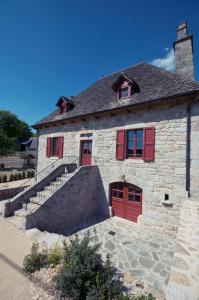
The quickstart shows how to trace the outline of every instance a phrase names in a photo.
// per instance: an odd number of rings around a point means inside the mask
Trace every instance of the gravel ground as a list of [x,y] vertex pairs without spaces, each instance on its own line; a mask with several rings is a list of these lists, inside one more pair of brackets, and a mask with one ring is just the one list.
[[[33,300],[71,300],[68,298],[62,298],[61,299],[60,294],[56,289],[55,284],[53,280],[53,278],[57,273],[60,267],[60,266],[57,267],[53,269],[49,268],[44,268],[39,271],[36,272],[32,275],[29,278],[32,283],[31,288],[32,286],[32,294]],[[140,296],[145,294],[152,293],[156,298],[156,300],[164,300],[164,298],[163,294],[158,292],[150,286],[145,283],[141,281],[134,280],[132,276],[126,273],[122,275],[124,275],[124,283],[126,287],[130,290],[133,295]]]

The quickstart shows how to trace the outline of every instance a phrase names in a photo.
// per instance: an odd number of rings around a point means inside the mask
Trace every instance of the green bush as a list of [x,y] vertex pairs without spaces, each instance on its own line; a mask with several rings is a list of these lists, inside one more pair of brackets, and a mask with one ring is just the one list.
[[10,174],[9,181],[13,181],[14,179],[14,175],[12,174]]
[[1,163],[0,166],[0,170],[3,170],[5,167],[4,163]]
[[49,249],[48,256],[48,263],[51,268],[53,268],[60,263],[63,257],[63,252],[60,248],[56,247],[57,248],[54,248],[50,250]]
[[7,174],[3,175],[3,180],[1,181],[5,183],[6,181],[7,183],[7,175],[5,175]]
[[22,174],[20,173],[17,174],[18,180],[21,180],[22,178]]
[[33,178],[35,174],[34,171],[30,171],[30,177]]
[[0,183],[4,182],[3,181],[2,177],[0,175]]
[[18,174],[16,174],[18,173],[14,174],[14,180],[18,180]]
[[32,273],[48,265],[48,257],[46,249],[40,252],[39,249],[39,244],[37,243],[33,243],[31,250],[31,253],[24,258],[23,265],[23,271],[26,273]]
[[26,177],[26,172],[24,170],[22,173],[22,179],[25,179]]
[[70,246],[64,243],[64,251],[63,264],[60,271],[54,280],[56,280],[57,288],[61,290],[62,296],[68,296],[76,300],[91,300],[97,299],[102,300],[115,299],[121,292],[123,285],[120,273],[112,266],[108,256],[105,263],[103,263],[99,250],[100,245],[98,244],[90,245],[91,238],[89,232],[88,232],[81,241],[77,236],[70,242]]

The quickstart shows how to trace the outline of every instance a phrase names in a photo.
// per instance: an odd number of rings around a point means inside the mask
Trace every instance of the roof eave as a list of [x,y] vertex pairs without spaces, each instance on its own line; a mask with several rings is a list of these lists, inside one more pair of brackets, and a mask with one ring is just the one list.
[[192,96],[197,95],[199,94],[199,90],[195,90],[197,91],[193,91],[180,94],[173,95],[169,97],[164,97],[150,100],[146,102],[130,104],[126,106],[124,106],[108,109],[102,111],[98,111],[87,114],[76,116],[69,118],[57,120],[53,120],[48,122],[44,122],[39,124],[30,125],[34,129],[38,129],[44,126],[48,125],[52,125],[60,122],[73,120],[76,119],[81,119],[82,117],[86,117],[98,114],[102,114],[107,112],[119,110],[126,109],[130,107],[135,107],[142,106],[148,104],[154,103],[156,104],[158,103],[166,100],[169,101],[176,98],[182,98],[188,96]]

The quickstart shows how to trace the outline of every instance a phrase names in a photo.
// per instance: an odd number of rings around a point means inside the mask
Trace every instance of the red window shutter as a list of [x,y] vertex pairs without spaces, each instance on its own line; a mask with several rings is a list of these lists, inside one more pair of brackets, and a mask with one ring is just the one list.
[[149,128],[144,128],[144,160],[147,161],[154,161],[155,147],[155,128],[153,127]]
[[63,156],[63,149],[64,137],[59,137],[58,140],[58,154],[59,158],[62,158]]
[[119,160],[124,160],[125,148],[125,131],[123,130],[117,130],[116,143],[116,159]]
[[47,142],[46,151],[46,157],[50,158],[48,157],[50,157],[51,143],[51,138],[47,138]]

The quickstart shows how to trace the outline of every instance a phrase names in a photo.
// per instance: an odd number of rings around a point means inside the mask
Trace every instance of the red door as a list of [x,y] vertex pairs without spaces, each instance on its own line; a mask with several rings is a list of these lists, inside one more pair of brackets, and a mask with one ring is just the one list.
[[86,140],[82,141],[81,142],[81,165],[91,165],[92,155],[92,141],[90,140],[84,141]]
[[136,222],[139,215],[142,214],[142,190],[139,188],[129,183],[117,182],[118,183],[113,183],[111,186],[111,202],[113,211],[113,215],[126,219],[131,221]]

